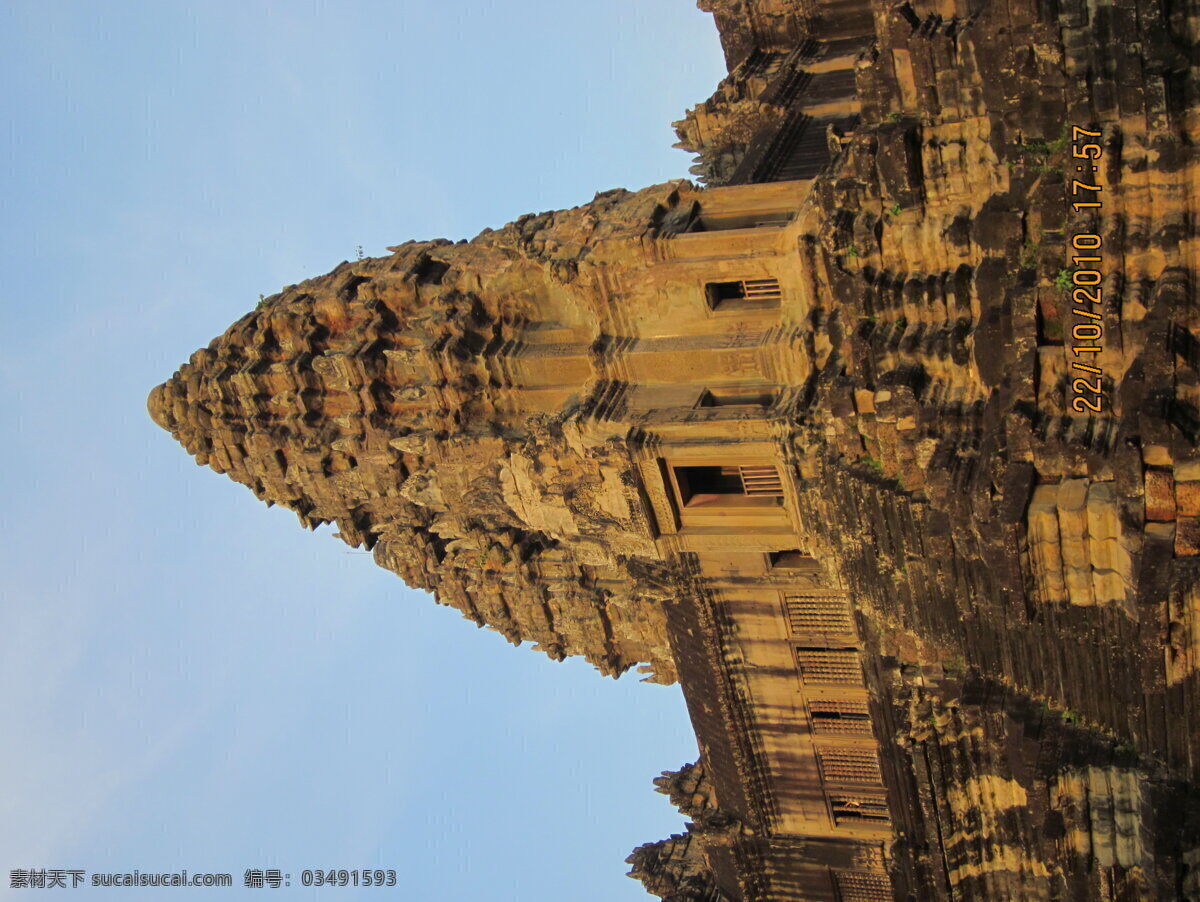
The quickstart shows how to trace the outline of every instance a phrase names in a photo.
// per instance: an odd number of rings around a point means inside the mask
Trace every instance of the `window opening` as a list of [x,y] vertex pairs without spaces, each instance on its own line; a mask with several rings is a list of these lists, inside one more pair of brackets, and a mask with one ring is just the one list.
[[873,750],[865,749],[839,749],[828,748],[816,750],[823,777],[828,782],[882,785],[882,778],[877,758]]
[[834,870],[833,876],[839,902],[891,902],[894,897],[890,880],[886,874],[857,871]]
[[702,214],[693,219],[687,230],[691,232],[724,231],[723,230],[771,227],[778,228],[784,226],[792,220],[792,214],[785,212],[754,212],[743,214]]
[[717,407],[750,406],[762,408],[770,407],[774,403],[775,393],[773,386],[761,386],[750,385],[724,388],[708,388],[703,391],[696,407]]
[[866,702],[858,700],[826,699],[811,699],[808,705],[814,733],[821,735],[868,735],[872,732],[869,714]]
[[825,683],[855,685],[862,685],[863,677],[857,649],[798,648],[797,655],[802,677],[806,683]]
[[820,596],[816,597],[802,596],[785,596],[785,604],[789,625],[793,633],[799,636],[813,633],[842,635],[855,633],[855,628],[846,599],[841,597]]
[[835,824],[852,823],[886,823],[890,821],[890,815],[886,801],[882,796],[865,794],[833,793],[828,796]]
[[705,291],[708,304],[713,311],[734,311],[778,308],[781,300],[781,291],[778,280],[774,278],[764,278],[722,282],[706,282]]
[[771,465],[734,465],[730,466],[694,466],[674,467],[675,478],[679,488],[682,502],[685,507],[716,503],[728,504],[735,499],[742,498],[753,504],[765,501],[769,504],[777,504],[776,499],[782,499],[783,491],[781,479],[775,467]]
[[799,550],[793,549],[768,553],[768,560],[770,569],[791,570],[801,570],[810,571],[819,569],[814,557]]

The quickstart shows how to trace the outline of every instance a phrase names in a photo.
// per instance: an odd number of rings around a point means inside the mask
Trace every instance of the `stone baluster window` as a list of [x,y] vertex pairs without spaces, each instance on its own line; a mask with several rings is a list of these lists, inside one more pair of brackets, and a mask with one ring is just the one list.
[[813,732],[818,735],[870,735],[872,731],[870,718],[866,702],[861,700],[847,699],[810,699],[808,705]]
[[821,648],[802,648],[797,648],[797,658],[802,679],[807,683],[862,686],[863,682],[862,668],[857,650],[852,648],[837,649]]
[[890,822],[890,815],[886,800],[882,794],[864,793],[842,793],[834,792],[827,796],[835,823],[839,825],[861,823],[885,824]]
[[882,778],[876,754],[872,749],[844,748],[819,748],[817,754],[823,778],[827,783],[844,784],[866,784],[878,787],[882,785]]
[[708,305],[714,312],[733,312],[751,310],[774,309],[780,306],[782,294],[778,280],[774,277],[720,282],[710,282],[705,284],[705,294]]
[[681,502],[685,508],[706,505],[735,506],[777,506],[783,499],[782,481],[777,469],[772,465],[718,465],[714,466],[681,466],[673,468]]
[[856,632],[846,599],[841,597],[819,596],[800,596],[790,595],[784,598],[789,625],[793,635],[800,637],[812,635],[852,635]]
[[838,902],[891,902],[894,897],[890,880],[886,874],[863,871],[834,870],[832,874]]

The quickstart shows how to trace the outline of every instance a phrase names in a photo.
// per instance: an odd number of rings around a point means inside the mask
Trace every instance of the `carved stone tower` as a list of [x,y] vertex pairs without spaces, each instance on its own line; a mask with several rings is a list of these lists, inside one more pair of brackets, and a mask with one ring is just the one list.
[[[731,71],[714,96],[676,125],[708,188],[685,182],[601,194],[584,207],[523,218],[467,242],[411,242],[286,289],[241,319],[150,394],[150,414],[198,459],[313,526],[335,521],[342,539],[475,622],[557,658],[579,654],[610,676],[636,666],[652,680],[681,683],[702,753],[699,761],[657,781],[692,822],[685,834],[639,848],[629,860],[650,891],[675,902],[1200,898],[1200,729],[1200,320],[1196,300],[1196,81],[1191,63],[1200,15],[1193,0],[1172,7],[933,0],[896,6],[852,0],[712,0]],[[1072,169],[1104,187],[1102,207],[1072,205]],[[1096,370],[1100,410],[1078,408],[1080,360]]]

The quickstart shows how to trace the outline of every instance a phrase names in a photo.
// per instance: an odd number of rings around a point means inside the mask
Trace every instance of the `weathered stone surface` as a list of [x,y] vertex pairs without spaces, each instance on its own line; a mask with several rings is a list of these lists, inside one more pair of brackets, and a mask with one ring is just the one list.
[[1154,521],[1166,521],[1175,519],[1175,499],[1174,484],[1170,471],[1154,469],[1148,469],[1145,474],[1145,503],[1146,519]]
[[[668,900],[929,899],[1146,899],[1196,895],[1200,761],[1200,320],[1196,300],[1196,48],[1197,4],[1126,6],[942,0],[894,5],[853,0],[706,0],[720,27],[731,75],[676,127],[708,189],[682,182],[605,194],[577,209],[532,215],[463,243],[411,242],[283,290],[203,349],[149,397],[150,414],[198,459],[312,525],[335,521],[345,542],[372,548],[378,563],[517,643],[529,639],[550,656],[581,655],[612,676],[633,667],[683,686],[702,758],[659,783],[692,821],[686,833],[639,848],[629,860],[647,888]],[[1099,235],[1098,286],[1068,292],[1077,235]],[[1101,207],[1072,210],[1074,177],[1103,185]],[[1090,404],[1094,373],[1102,370],[1099,411]]]

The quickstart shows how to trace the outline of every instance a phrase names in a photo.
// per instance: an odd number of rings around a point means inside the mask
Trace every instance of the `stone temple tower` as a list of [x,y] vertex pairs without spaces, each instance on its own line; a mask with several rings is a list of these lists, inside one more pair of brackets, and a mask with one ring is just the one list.
[[731,74],[675,127],[707,187],[682,182],[604,193],[579,208],[528,216],[467,242],[411,242],[285,289],[234,324],[149,395],[150,415],[197,459],[314,526],[334,522],[342,539],[473,621],[558,658],[577,654],[613,677],[635,667],[649,679],[682,685],[701,758],[655,781],[690,820],[686,833],[638,848],[628,861],[650,891],[672,902],[1200,898],[1200,341],[1194,199],[1199,89],[1190,63],[1200,30],[1197,4],[928,0],[897,5],[863,0],[704,0],[720,27]]
[[[516,642],[531,640],[552,657],[579,654],[613,676],[640,662],[657,679],[675,680],[662,609],[672,552],[688,547],[722,548],[749,542],[778,551],[797,544],[775,459],[776,438],[812,368],[806,334],[811,290],[785,262],[794,246],[806,182],[699,192],[686,183],[601,195],[585,207],[520,220],[467,243],[408,243],[387,258],[344,265],[328,275],[287,289],[238,322],[150,395],[151,414],[202,462],[250,487],[261,499],[290,507],[307,527],[334,521],[347,543],[371,547],[379,564]],[[686,478],[735,484],[739,493],[675,511],[665,499]],[[675,469],[660,464],[662,442],[670,442]],[[732,477],[708,476],[721,466],[739,468]]]

